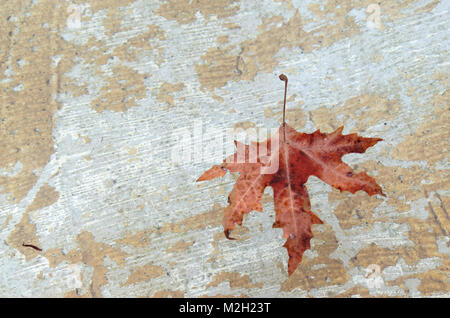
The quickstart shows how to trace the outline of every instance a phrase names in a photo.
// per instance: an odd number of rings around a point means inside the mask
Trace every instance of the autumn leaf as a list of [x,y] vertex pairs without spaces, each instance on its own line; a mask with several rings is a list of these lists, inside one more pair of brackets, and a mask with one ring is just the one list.
[[[199,177],[198,182],[224,176],[227,171],[238,172],[239,176],[228,198],[229,205],[225,208],[223,223],[225,236],[231,240],[230,233],[234,228],[236,224],[241,225],[245,214],[254,210],[262,211],[261,199],[266,187],[270,186],[273,188],[276,217],[273,228],[283,228],[283,237],[287,239],[284,245],[289,254],[288,269],[289,276],[293,273],[301,261],[304,251],[310,248],[310,240],[312,236],[311,225],[324,223],[312,212],[309,196],[305,184],[310,176],[315,176],[337,189],[354,193],[359,190],[365,191],[371,196],[375,194],[383,195],[382,190],[375,180],[364,172],[355,174],[351,168],[341,160],[342,156],[349,153],[364,153],[366,149],[374,145],[383,139],[361,137],[356,134],[342,135],[343,126],[331,133],[322,133],[318,130],[311,134],[299,133],[284,122],[285,105],[283,111],[283,123],[277,132],[270,138],[263,142],[252,142],[249,146],[235,141],[237,149],[236,153],[226,158],[222,164],[213,166]],[[279,77],[287,83],[287,77]],[[273,169],[274,164],[277,169]]]

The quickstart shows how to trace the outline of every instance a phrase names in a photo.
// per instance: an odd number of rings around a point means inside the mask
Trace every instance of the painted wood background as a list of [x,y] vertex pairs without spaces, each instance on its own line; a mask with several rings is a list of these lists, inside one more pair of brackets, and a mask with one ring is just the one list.
[[[4,297],[188,297],[211,296],[316,297],[370,297],[374,296],[433,297],[450,296],[449,245],[449,60],[450,0],[376,1],[334,0],[188,1],[101,0],[89,1],[13,0],[0,3],[0,295]],[[283,85],[277,77],[282,72],[289,77],[287,122],[300,132],[331,131],[344,124],[346,132],[385,139],[365,153],[345,156],[344,160],[358,171],[367,171],[381,185],[387,197],[341,193],[312,176],[308,182],[313,210],[325,223],[313,227],[312,246],[293,275],[287,276],[287,254],[280,229],[273,229],[274,214],[271,188],[263,197],[263,213],[252,212],[234,234],[239,240],[225,240],[221,223],[223,210],[236,176],[230,175],[204,183],[195,182],[202,172],[224,157],[208,155],[208,147],[223,139],[223,154],[234,151],[225,134],[238,128],[268,130],[280,126]],[[37,245],[42,252],[21,244]]]

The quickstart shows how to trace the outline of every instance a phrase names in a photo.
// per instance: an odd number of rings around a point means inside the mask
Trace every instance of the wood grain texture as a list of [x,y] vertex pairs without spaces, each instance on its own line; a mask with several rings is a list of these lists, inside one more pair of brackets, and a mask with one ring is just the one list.
[[[18,0],[6,2],[0,11],[0,200],[0,273],[0,295],[4,297],[118,297],[122,296],[193,297],[220,295],[266,297],[350,297],[355,296],[450,297],[449,265],[449,127],[448,58],[449,2],[433,0],[391,1],[372,1],[293,0],[233,1],[186,1],[103,0],[85,1]],[[299,267],[290,277],[286,272],[287,256],[280,229],[271,228],[275,213],[269,189],[262,197],[264,213],[252,212],[234,232],[239,241],[229,241],[223,236],[222,215],[236,176],[230,175],[201,184],[195,182],[202,172],[235,151],[233,141],[226,138],[226,131],[277,129],[282,119],[283,84],[277,78],[282,72],[289,77],[286,122],[296,130],[330,132],[343,125],[345,132],[384,139],[363,155],[345,155],[344,162],[375,177],[387,197],[342,193],[311,177],[307,183],[313,209],[325,224],[312,226],[314,238]],[[223,141],[223,153],[215,153],[208,147]],[[25,247],[23,243],[40,247],[42,251]]]

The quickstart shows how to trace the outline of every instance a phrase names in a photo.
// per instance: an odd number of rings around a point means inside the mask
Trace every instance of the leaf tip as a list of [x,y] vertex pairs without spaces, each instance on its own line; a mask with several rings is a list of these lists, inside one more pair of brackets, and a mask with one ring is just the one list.
[[230,230],[228,229],[224,231],[225,237],[230,240],[235,240],[235,238],[230,237]]
[[214,165],[213,167],[203,173],[196,181],[197,182],[201,181],[205,181],[213,179],[219,177],[223,177],[226,173],[226,171],[222,165]]
[[316,215],[310,211],[309,211],[311,218],[311,223],[314,224],[323,224],[323,221]]

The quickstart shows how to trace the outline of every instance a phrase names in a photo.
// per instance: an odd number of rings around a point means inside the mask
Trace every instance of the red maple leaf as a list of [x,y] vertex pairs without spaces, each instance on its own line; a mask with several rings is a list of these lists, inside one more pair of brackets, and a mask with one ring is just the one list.
[[361,137],[356,134],[342,135],[343,126],[330,134],[322,133],[318,130],[311,134],[299,133],[285,123],[285,111],[287,80],[287,76],[281,75],[280,79],[285,81],[285,100],[283,110],[283,124],[273,136],[264,142],[251,142],[250,146],[235,141],[237,152],[229,157],[220,165],[215,165],[200,176],[197,181],[210,180],[214,178],[224,176],[227,171],[239,172],[239,176],[228,198],[229,205],[225,208],[223,223],[225,236],[230,239],[229,232],[234,229],[235,224],[242,225],[243,215],[254,210],[262,211],[261,199],[265,188],[269,186],[273,187],[276,218],[273,228],[283,228],[283,237],[288,240],[284,245],[289,253],[288,269],[289,276],[293,273],[301,261],[304,251],[310,248],[310,239],[312,238],[311,225],[324,223],[311,211],[310,199],[305,184],[310,176],[314,175],[335,188],[353,193],[359,190],[363,190],[371,196],[375,194],[384,195],[381,188],[372,177],[363,172],[355,174],[351,168],[341,160],[343,155],[349,153],[364,153],[367,148],[372,146],[383,139]]

